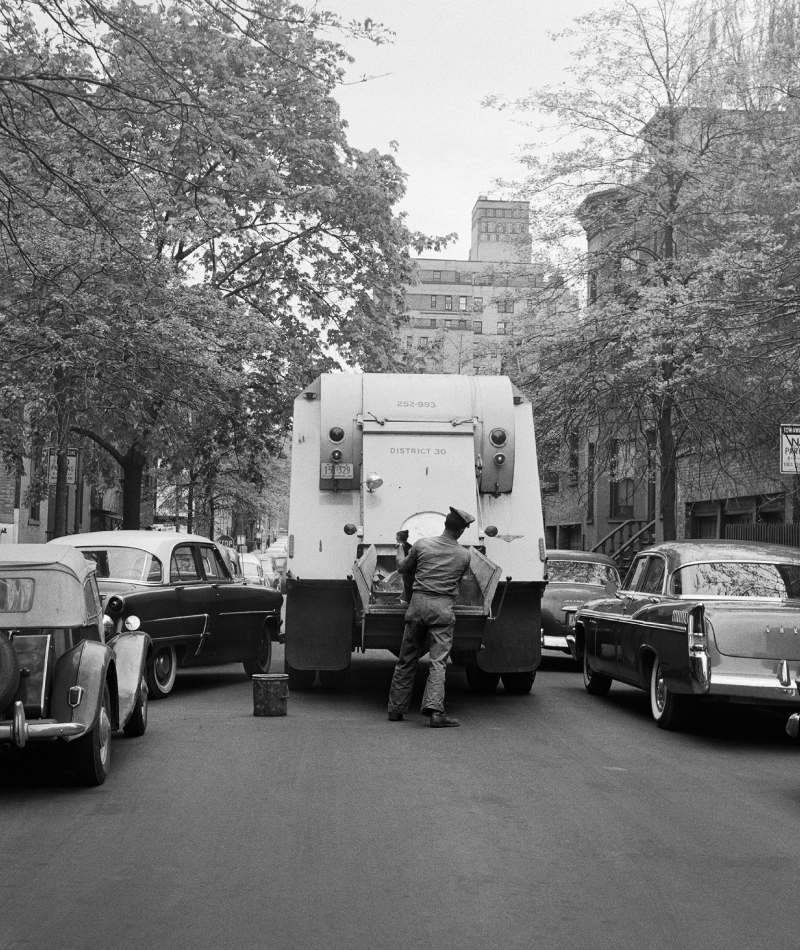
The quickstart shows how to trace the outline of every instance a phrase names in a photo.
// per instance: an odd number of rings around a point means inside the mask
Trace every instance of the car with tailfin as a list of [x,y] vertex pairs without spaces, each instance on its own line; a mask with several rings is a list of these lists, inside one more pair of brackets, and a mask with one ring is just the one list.
[[591,601],[578,608],[575,621],[575,650],[583,665],[585,689],[592,695],[605,695],[615,680],[649,691],[652,716],[660,728],[678,728],[690,719],[701,701],[712,700],[800,708],[800,549],[755,542],[690,540],[658,543],[637,554],[616,596]]

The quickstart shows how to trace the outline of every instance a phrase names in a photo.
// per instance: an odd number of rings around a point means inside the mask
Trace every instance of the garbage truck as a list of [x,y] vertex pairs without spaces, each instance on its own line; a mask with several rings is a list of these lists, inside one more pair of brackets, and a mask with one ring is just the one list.
[[428,374],[323,374],[299,394],[294,405],[286,584],[285,661],[291,689],[311,688],[318,673],[322,685],[333,690],[347,686],[353,653],[370,650],[400,651],[406,606],[402,577],[396,572],[397,532],[408,531],[408,542],[443,533],[445,516],[451,506],[472,513],[476,519],[459,539],[470,551],[471,565],[460,586],[454,607],[456,616],[452,661],[463,665],[472,690],[493,693],[501,680],[507,693],[527,693],[531,688],[541,657],[540,603],[545,583],[546,554],[532,406],[507,377]]

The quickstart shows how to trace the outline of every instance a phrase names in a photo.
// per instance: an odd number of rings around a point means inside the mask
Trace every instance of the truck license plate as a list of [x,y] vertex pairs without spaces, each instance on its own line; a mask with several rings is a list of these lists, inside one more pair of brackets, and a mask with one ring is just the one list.
[[330,463],[321,463],[321,479],[352,479],[353,475],[353,467],[352,463],[340,463],[336,464]]

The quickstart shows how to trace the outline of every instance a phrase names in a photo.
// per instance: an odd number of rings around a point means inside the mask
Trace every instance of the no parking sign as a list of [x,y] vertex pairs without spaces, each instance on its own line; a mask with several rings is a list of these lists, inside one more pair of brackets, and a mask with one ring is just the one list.
[[800,474],[800,424],[780,424],[781,459],[780,474]]

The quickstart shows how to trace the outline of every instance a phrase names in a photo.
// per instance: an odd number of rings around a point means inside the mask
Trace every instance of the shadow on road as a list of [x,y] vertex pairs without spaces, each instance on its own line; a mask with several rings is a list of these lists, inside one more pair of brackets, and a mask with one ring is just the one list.
[[[668,733],[683,741],[701,742],[717,748],[738,749],[745,751],[769,748],[773,750],[782,747],[788,752],[800,750],[800,744],[786,735],[785,726],[792,709],[760,707],[721,701],[698,702],[684,728]],[[659,729],[652,720],[649,693],[615,683],[607,696],[600,698],[586,697],[594,703],[602,703],[607,714],[613,711],[623,716],[632,716],[648,722],[654,730]]]

